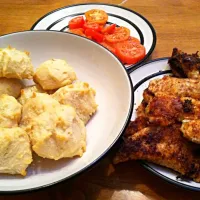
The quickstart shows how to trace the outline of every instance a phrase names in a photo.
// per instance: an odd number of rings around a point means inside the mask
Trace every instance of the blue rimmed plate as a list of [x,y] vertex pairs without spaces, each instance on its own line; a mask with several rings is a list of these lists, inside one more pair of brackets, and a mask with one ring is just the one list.
[[[133,70],[130,74],[131,79],[134,87],[133,86],[134,96],[134,106],[133,113],[131,118],[132,122],[136,117],[136,110],[137,108],[140,104],[143,98],[143,92],[148,86],[150,81],[154,79],[161,78],[166,75],[170,75],[171,73],[170,66],[169,68],[168,62],[168,58],[160,58],[148,62],[140,66],[135,70]],[[177,179],[177,178],[179,174],[174,171],[164,167],[154,164],[147,162],[142,162],[143,166],[155,174],[164,179],[172,183],[188,189],[199,191],[200,191],[200,183],[198,183],[188,179]]]
[[42,17],[32,26],[31,30],[49,30],[64,31],[64,32],[68,30],[68,23],[71,18],[78,16],[82,16],[87,11],[91,9],[101,9],[107,12],[109,17],[108,19],[108,23],[114,23],[120,26],[124,26],[130,29],[131,33],[131,36],[138,38],[143,45],[145,46],[146,50],[146,55],[144,59],[137,63],[133,65],[126,65],[126,69],[133,69],[138,66],[143,62],[150,56],[154,49],[156,44],[156,33],[153,27],[149,21],[144,17],[138,13],[126,8],[120,6],[108,4],[96,3],[89,3],[85,4],[79,4],[71,5],[66,7],[60,8],[49,13],[48,13]]

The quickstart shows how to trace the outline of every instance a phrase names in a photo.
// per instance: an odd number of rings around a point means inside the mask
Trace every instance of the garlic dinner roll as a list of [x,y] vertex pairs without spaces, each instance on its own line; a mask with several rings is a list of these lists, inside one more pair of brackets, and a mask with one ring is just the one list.
[[57,101],[47,94],[41,93],[36,93],[34,98],[28,100],[23,107],[22,118],[20,126],[25,130],[26,130],[30,137],[33,151],[41,157],[46,158],[57,160],[63,158],[68,158],[76,156],[82,156],[86,148],[86,129],[83,122],[79,118],[76,113],[74,108],[68,105],[62,105]]
[[21,94],[19,98],[18,99],[18,100],[22,105],[26,103],[25,102],[29,99],[33,97],[34,93],[45,93],[45,91],[38,85],[32,85],[34,86],[29,86],[21,90]]
[[94,89],[90,87],[88,83],[78,81],[73,84],[63,87],[57,90],[57,91],[51,96],[62,104],[66,105],[70,105],[74,107],[80,119],[86,124],[91,117],[96,111],[98,106],[96,103],[95,98],[96,93]]
[[10,79],[6,78],[0,78],[0,95],[2,94],[6,94],[14,97],[17,98],[19,97],[21,89],[23,88],[23,84],[20,80],[16,79],[8,78]]
[[12,78],[23,79],[32,79],[34,73],[33,71],[33,67],[28,53],[20,51],[14,48],[9,47],[7,48],[0,49],[0,77]]
[[36,70],[35,74],[34,75],[34,81],[39,84],[40,84],[43,89],[46,90],[50,90],[57,89],[63,86],[70,84],[75,80],[77,79],[74,71],[73,68],[68,65],[65,60],[57,59],[50,59],[52,60],[48,60],[40,65]]
[[0,127],[7,128],[17,127],[19,123],[21,116],[21,110],[22,106],[21,105],[14,97],[4,94],[0,95]]
[[13,127],[15,128],[0,128],[0,173],[17,174],[19,174],[25,176],[26,174],[26,169],[28,166],[32,161],[32,155],[30,143],[29,138],[26,132],[22,129],[18,127]]

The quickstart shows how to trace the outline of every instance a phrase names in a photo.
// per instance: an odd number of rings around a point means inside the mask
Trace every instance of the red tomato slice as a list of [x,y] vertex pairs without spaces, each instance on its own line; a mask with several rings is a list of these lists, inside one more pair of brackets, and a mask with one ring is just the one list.
[[69,28],[72,29],[82,28],[85,22],[83,16],[78,16],[80,17],[76,17],[70,20],[69,23]]
[[130,36],[128,39],[128,41],[135,42],[136,43],[140,43],[140,40],[134,37]]
[[107,34],[113,34],[115,30],[116,24],[111,24],[113,25],[109,25],[102,29],[102,33]]
[[91,36],[92,38],[93,39],[98,42],[102,42],[104,38],[104,36],[100,33],[92,29],[86,29],[85,32],[86,37],[87,36]]
[[108,43],[104,42],[100,43],[100,44],[109,50],[114,54],[116,54],[116,50],[113,46]]
[[86,37],[85,36],[85,35],[83,31],[83,28],[79,28],[77,29],[70,29],[69,32],[82,36]]
[[85,22],[85,24],[83,26],[84,29],[91,29],[96,31],[99,32],[101,31],[101,28],[99,24],[91,22]]
[[88,22],[94,22],[100,24],[105,24],[107,22],[108,18],[108,16],[106,12],[102,10],[98,9],[94,9],[90,10],[85,13],[86,19]]
[[120,42],[124,41],[128,39],[130,35],[130,30],[128,28],[124,27],[116,27],[114,33],[112,34],[105,35],[106,42],[107,41],[113,43]]
[[139,44],[140,44],[140,42],[137,38],[130,36],[128,39],[128,40],[120,42],[116,43],[112,43],[114,47],[120,46],[123,45],[124,42],[126,43],[126,41],[129,41],[129,44],[132,43],[136,44],[134,43]]
[[120,43],[116,45],[116,53],[119,58],[123,63],[130,64],[134,64],[136,63],[145,57],[145,47],[142,45],[136,42],[131,42],[127,40],[126,42]]

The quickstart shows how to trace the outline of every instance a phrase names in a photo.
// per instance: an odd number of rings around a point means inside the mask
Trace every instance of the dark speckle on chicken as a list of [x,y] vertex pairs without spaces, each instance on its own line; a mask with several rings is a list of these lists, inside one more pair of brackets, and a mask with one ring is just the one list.
[[183,102],[183,111],[186,113],[192,113],[193,111],[193,105],[191,100],[187,99]]

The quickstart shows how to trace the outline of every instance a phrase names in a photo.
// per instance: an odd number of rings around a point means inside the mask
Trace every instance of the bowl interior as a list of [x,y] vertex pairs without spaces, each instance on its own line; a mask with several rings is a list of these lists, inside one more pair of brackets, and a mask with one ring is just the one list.
[[[104,154],[120,135],[131,113],[132,101],[132,93],[131,84],[124,68],[117,58],[103,47],[89,40],[72,34],[48,31],[27,31],[7,35],[0,37],[0,49],[9,45],[20,50],[24,50],[29,51],[35,68],[41,63],[52,58],[65,59],[75,70],[80,81],[81,80],[87,82],[96,90],[96,100],[99,106],[97,112],[87,125],[87,149],[82,158],[64,159],[56,161],[38,158],[34,154],[34,161],[28,169],[28,173],[26,177],[2,175],[0,177],[0,191],[21,191],[39,188],[52,184],[74,175],[91,165]],[[28,85],[32,84],[32,81],[24,81]]]

